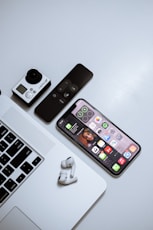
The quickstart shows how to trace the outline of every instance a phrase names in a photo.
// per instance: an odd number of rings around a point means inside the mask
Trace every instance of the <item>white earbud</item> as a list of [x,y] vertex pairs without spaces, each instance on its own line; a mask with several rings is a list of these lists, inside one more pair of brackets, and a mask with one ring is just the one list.
[[70,177],[73,178],[74,177],[74,173],[76,168],[74,159],[72,157],[68,157],[67,159],[62,161],[61,163],[61,167],[65,169],[66,168],[71,168],[71,170]]
[[68,177],[67,172],[66,173],[63,169],[60,173],[58,180],[59,183],[63,185],[68,185],[73,183],[77,181],[77,177],[73,177],[73,178]]
[[68,185],[77,181],[78,180],[77,177],[74,177],[75,169],[76,168],[74,159],[71,157],[67,158],[67,159],[62,161],[61,163],[61,167],[64,169],[71,168],[70,176],[68,176],[68,172],[65,170],[61,170],[58,180],[59,183],[63,185]]

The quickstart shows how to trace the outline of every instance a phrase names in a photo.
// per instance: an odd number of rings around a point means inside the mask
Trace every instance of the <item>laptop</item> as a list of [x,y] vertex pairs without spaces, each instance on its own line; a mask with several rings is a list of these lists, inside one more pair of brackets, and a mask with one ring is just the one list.
[[[102,195],[106,189],[106,181],[94,171],[70,150],[17,105],[8,97],[2,94],[0,97],[0,229],[5,230],[22,230],[36,230],[40,229],[45,230],[72,229],[85,214]],[[61,161],[71,156],[74,158],[76,163],[76,169],[75,174],[78,178],[77,182],[70,185],[60,185],[58,182],[59,173],[61,169]]]

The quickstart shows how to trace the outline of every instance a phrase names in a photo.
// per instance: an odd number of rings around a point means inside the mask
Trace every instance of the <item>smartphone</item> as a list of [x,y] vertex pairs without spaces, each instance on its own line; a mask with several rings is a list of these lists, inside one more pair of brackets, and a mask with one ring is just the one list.
[[104,168],[110,173],[115,176],[119,176],[127,167],[139,153],[141,149],[140,145],[133,139],[129,136],[122,130],[113,123],[104,115],[85,100],[83,99],[78,99],[68,110],[57,122],[57,126],[59,130],[72,140],[94,159]]

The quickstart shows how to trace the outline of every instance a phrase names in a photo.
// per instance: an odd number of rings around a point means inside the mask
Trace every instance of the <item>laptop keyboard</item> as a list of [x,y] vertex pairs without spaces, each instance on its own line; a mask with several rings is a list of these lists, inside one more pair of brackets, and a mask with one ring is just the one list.
[[0,208],[5,202],[18,188],[34,171],[41,163],[43,161],[43,157],[39,154],[22,139],[15,133],[10,129],[1,121],[0,122]]

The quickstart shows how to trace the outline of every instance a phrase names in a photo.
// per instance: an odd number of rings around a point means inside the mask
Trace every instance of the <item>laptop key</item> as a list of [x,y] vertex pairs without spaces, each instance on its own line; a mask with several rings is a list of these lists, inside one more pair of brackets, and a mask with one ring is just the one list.
[[0,158],[0,162],[3,166],[4,165],[11,159],[5,154],[3,154]]
[[36,157],[33,161],[32,163],[34,166],[38,165],[38,164],[41,160],[41,158],[40,157]]
[[10,163],[16,168],[29,156],[32,151],[33,150],[29,149],[26,145],[18,154]]
[[21,174],[20,174],[16,180],[18,183],[21,183],[24,179],[26,177],[23,173]]
[[25,162],[21,167],[22,170],[27,174],[28,174],[32,171],[33,167],[27,162]]
[[22,147],[24,145],[18,138],[18,141],[17,139],[13,145],[11,145],[11,146],[7,151],[8,154],[13,157]]
[[2,125],[0,128],[0,139],[8,132],[7,128],[6,128]]
[[37,168],[39,164],[43,163],[43,157],[40,155],[26,143],[22,137],[18,136],[18,134],[14,132],[7,126],[1,121],[0,122],[0,208],[6,201],[17,189]]
[[1,171],[8,177],[13,173],[14,169],[9,165],[8,165]]
[[0,151],[3,152],[4,152],[4,151],[8,146],[8,144],[4,141],[2,140],[0,143]]
[[3,185],[11,192],[16,188],[17,184],[11,179],[10,179]]
[[0,172],[0,186],[6,179]]
[[9,144],[13,142],[16,138],[14,134],[10,132],[11,133],[7,133],[9,134],[5,137],[5,139]]
[[2,203],[6,198],[9,194],[3,187],[1,188],[0,189],[0,203]]

